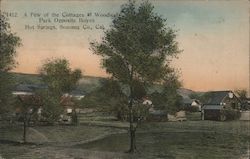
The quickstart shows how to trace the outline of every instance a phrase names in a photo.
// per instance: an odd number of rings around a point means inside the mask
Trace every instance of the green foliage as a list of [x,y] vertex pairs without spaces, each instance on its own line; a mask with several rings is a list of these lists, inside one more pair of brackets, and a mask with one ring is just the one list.
[[[173,113],[179,111],[181,108],[182,102],[181,104],[182,98],[177,91],[179,87],[180,89],[181,84],[178,80],[178,76],[173,72],[164,78],[166,80],[163,85],[163,90],[164,91],[160,92],[155,91],[155,92],[151,94],[152,101],[156,109],[165,110],[170,113]],[[174,71],[173,69],[172,71]]]
[[183,109],[188,112],[198,112],[199,111],[199,107],[195,106],[185,106]]
[[0,13],[0,114],[3,118],[3,114],[8,114],[12,108],[13,100],[11,92],[12,90],[14,81],[11,75],[6,72],[10,71],[14,66],[15,68],[15,61],[14,57],[16,56],[16,48],[20,46],[21,42],[20,38],[15,35],[15,34],[11,32],[9,23],[8,23],[6,18]]
[[69,93],[76,87],[79,80],[82,76],[81,70],[77,69],[72,71],[70,67],[69,68],[69,63],[66,59],[62,59],[58,58],[59,59],[48,59],[43,65],[40,71],[40,74],[42,78],[42,81],[48,86],[48,90],[41,92],[41,95],[43,100],[43,104],[42,115],[48,122],[52,123],[58,120],[60,116],[63,112],[63,107],[61,104],[61,98],[64,93]]
[[[128,96],[133,99],[136,99],[137,93],[141,90],[140,94],[144,94],[141,83],[150,83],[160,81],[164,81],[164,79],[168,79],[169,74],[175,74],[169,66],[169,61],[179,53],[178,44],[175,40],[176,36],[176,32],[170,28],[166,26],[166,19],[165,19],[153,12],[153,6],[147,2],[143,2],[138,8],[135,3],[130,1],[130,2],[122,6],[120,14],[114,18],[110,29],[105,32],[105,35],[100,43],[95,42],[91,43],[92,49],[95,54],[102,56],[102,66],[106,69],[107,73],[111,74],[114,79],[119,81],[123,84],[128,84],[130,94]],[[169,93],[167,89],[165,93]]]
[[100,110],[114,113],[120,109],[119,107],[121,107],[122,110],[122,108],[127,100],[128,100],[124,94],[120,85],[118,82],[111,79],[105,79],[101,80],[100,88],[96,89],[96,90],[86,95],[81,101],[81,105],[84,107],[94,107]]
[[129,88],[129,92],[128,97],[129,97],[128,108],[129,108],[130,134],[131,139],[130,152],[134,152],[135,148],[135,144],[134,139],[136,130],[133,124],[133,103],[136,98],[137,93],[139,92],[137,88],[138,83],[146,83],[150,84],[162,81],[167,74],[170,67],[169,64],[172,58],[176,56],[179,51],[177,42],[175,40],[176,36],[176,32],[170,28],[166,26],[166,19],[165,19],[153,12],[153,6],[147,1],[143,2],[137,7],[134,1],[130,1],[122,6],[120,13],[114,17],[110,29],[106,31],[104,36],[100,42],[92,42],[91,45],[95,54],[102,56],[102,65],[106,70],[107,73],[111,75],[113,79],[118,81]]
[[2,116],[2,117],[9,114],[13,108],[12,103],[13,105],[14,98],[13,100],[12,92],[14,84],[14,80],[12,76],[6,72],[0,72],[0,116]]
[[[93,92],[89,94],[88,94],[82,99],[81,104],[84,107],[94,107],[97,109],[114,114],[117,118],[118,120],[122,120],[124,121],[128,120],[129,110],[128,106],[127,104],[129,99],[126,94],[126,89],[120,84],[116,81],[112,79],[104,79],[99,83],[101,83],[101,87]],[[133,106],[134,117],[138,119],[146,117],[149,108],[145,109],[143,109],[147,107],[146,106],[141,104],[141,98],[145,96],[147,92],[144,88],[139,82],[138,85],[134,88],[137,90],[135,95],[135,99],[140,102],[135,102],[134,107]]]
[[49,59],[43,64],[41,69],[40,70],[40,74],[42,78],[42,81],[47,84],[48,88],[51,92],[52,93],[57,95],[61,95],[66,92],[70,92],[71,91],[76,87],[77,83],[82,76],[81,70],[77,69],[73,70],[69,67],[69,63],[66,59],[62,59],[58,58],[56,59]]
[[[149,112],[149,107],[150,109],[149,105],[143,105],[142,103],[136,102],[133,107],[132,109],[133,115],[132,113],[134,121],[138,122],[146,120],[147,116],[148,118]],[[129,109],[127,105],[125,104],[123,105],[117,106],[113,111],[116,113],[118,120],[127,121],[129,121]]]
[[35,95],[31,95],[27,96],[28,95],[20,96],[22,95],[18,96],[17,95],[16,104],[15,102],[16,109],[18,113],[18,120],[23,122],[23,142],[26,143],[27,139],[27,128],[29,125],[31,120],[38,119],[38,113],[37,115],[38,110],[41,106],[41,102],[39,97]]
[[250,106],[248,105],[247,92],[247,91],[243,89],[244,90],[239,90],[241,89],[235,91],[235,92],[238,96],[241,102],[241,109],[244,110],[250,110]]
[[176,36],[175,31],[168,27],[165,27],[166,20],[162,18],[153,12],[153,7],[150,3],[146,2],[143,3],[137,8],[134,2],[130,2],[127,4],[123,5],[120,14],[113,19],[113,23],[110,29],[105,32],[105,35],[100,43],[95,42],[91,43],[94,53],[102,56],[102,66],[106,69],[107,73],[111,74],[113,78],[122,82],[122,83],[131,85],[135,79],[147,82],[153,82],[161,79],[166,72],[166,68],[168,68],[168,61],[166,64],[166,57],[170,62],[170,57],[174,57],[179,51],[175,40]]
[[221,113],[222,119],[220,120],[236,120],[240,118],[240,111],[232,109],[223,109]]
[[133,108],[133,112],[134,120],[138,121],[142,121],[146,120],[146,119],[149,115],[149,111],[150,107],[149,105],[145,105],[141,103],[136,103]]
[[15,80],[15,83],[18,84],[30,84],[39,85],[43,84],[40,77],[38,76],[40,75],[34,74],[30,74],[20,73],[16,73],[10,72],[12,73],[8,73],[12,75]]
[[60,119],[60,115],[63,114],[63,107],[60,102],[60,97],[55,96],[51,96],[50,93],[46,92],[44,92],[43,96],[42,94],[43,101],[43,105],[41,114],[43,119],[44,120],[51,124],[52,124]]
[[16,48],[20,46],[21,44],[21,39],[15,35],[15,34],[10,31],[10,26],[7,20],[4,16],[5,15],[0,14],[0,70],[1,72],[5,72],[10,70],[14,67],[16,63],[14,58],[16,55]]

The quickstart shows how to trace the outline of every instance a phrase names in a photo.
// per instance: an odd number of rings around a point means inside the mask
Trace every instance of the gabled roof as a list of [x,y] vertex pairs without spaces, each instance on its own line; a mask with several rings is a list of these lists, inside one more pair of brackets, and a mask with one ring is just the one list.
[[234,93],[231,91],[210,91],[212,92],[208,92],[207,96],[208,95],[206,102],[205,103],[205,104],[210,105],[219,105],[223,102],[224,98],[226,98],[229,94],[230,93]]

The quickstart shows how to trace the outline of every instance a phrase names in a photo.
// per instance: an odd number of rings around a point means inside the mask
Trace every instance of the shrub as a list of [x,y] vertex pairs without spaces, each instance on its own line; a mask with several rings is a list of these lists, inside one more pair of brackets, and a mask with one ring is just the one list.
[[199,111],[199,107],[193,106],[187,106],[182,109],[188,112],[198,112]]
[[240,118],[240,112],[238,110],[230,109],[225,109],[221,112],[221,116],[226,120],[236,120]]

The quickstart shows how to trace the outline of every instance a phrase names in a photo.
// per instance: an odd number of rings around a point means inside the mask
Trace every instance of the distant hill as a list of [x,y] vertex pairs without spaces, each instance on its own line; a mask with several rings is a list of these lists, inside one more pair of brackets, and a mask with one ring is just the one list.
[[[101,79],[105,79],[101,77],[85,76],[79,81],[79,85],[77,89],[78,89],[87,93],[91,92],[101,86]],[[16,73],[11,73],[13,76],[17,85],[20,84],[34,84],[36,85],[43,84],[38,74],[34,74]],[[198,93],[194,91],[189,89],[184,88],[180,88],[179,90],[178,88],[178,93],[184,98],[189,98],[189,95],[193,93]],[[149,91],[151,93],[156,90],[159,91],[163,90],[161,89],[163,88],[159,85],[155,85],[147,91]]]
[[[22,84],[30,84],[39,85],[44,83],[41,80],[41,76],[40,78],[38,74],[34,74],[16,73],[11,73],[13,77],[15,82],[17,85]],[[98,77],[88,76],[84,76],[79,82],[79,84],[78,89],[87,93],[88,93],[94,90],[100,86],[100,80],[104,78]]]
[[41,79],[38,74],[33,74],[17,73],[11,73],[14,79],[16,84],[40,84],[42,83]]

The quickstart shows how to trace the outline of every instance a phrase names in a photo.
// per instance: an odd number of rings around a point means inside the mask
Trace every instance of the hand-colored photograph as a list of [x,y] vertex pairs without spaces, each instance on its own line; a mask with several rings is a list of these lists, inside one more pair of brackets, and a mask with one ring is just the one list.
[[0,159],[223,159],[250,159],[250,19],[249,0],[243,0],[102,0],[0,0]]

